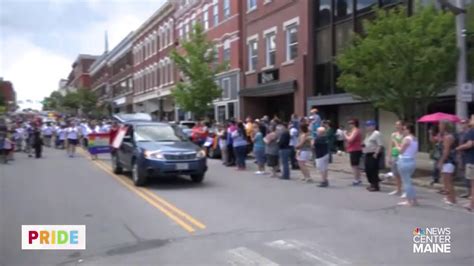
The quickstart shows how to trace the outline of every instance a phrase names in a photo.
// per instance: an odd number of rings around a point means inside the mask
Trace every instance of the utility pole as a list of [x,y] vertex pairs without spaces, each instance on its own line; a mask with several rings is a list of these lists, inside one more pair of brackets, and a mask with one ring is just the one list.
[[[457,42],[457,46],[459,50],[459,55],[457,69],[457,78],[456,101],[456,115],[462,119],[467,119],[468,117],[467,102],[462,98],[463,92],[462,92],[464,84],[468,83],[467,82],[467,58],[466,37],[464,33],[465,29],[465,12],[462,12],[456,15],[456,28]],[[465,10],[465,0],[456,0],[456,7],[460,9]]]

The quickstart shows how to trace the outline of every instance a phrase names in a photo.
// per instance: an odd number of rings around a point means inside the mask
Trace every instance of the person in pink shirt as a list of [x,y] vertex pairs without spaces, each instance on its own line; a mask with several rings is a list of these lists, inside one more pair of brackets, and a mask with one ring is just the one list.
[[350,161],[354,176],[354,180],[352,184],[353,186],[357,186],[362,184],[360,175],[361,175],[359,167],[361,156],[362,158],[362,137],[361,132],[359,128],[359,120],[355,118],[348,121],[349,127],[349,131],[344,132],[344,137],[346,141],[346,150],[350,155]]

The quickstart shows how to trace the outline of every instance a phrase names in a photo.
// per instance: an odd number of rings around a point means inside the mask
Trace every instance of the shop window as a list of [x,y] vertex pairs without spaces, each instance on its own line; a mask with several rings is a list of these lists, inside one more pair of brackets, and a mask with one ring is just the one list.
[[317,26],[321,27],[324,26],[329,25],[331,21],[331,0],[321,0],[319,1],[318,14],[317,18],[318,16]]
[[338,20],[342,20],[350,17],[353,12],[353,0],[335,0],[335,4],[334,17],[336,21]]
[[348,45],[350,45],[353,34],[353,25],[352,21],[348,22],[347,22],[336,25],[335,29],[336,53],[337,54],[341,53]]
[[341,87],[337,85],[337,81],[339,77],[341,74],[341,72],[337,66],[337,65],[334,64],[333,67],[334,84],[335,88],[334,93],[336,94],[341,93],[345,93],[345,90]]
[[326,28],[317,32],[316,39],[316,61],[318,64],[327,62],[331,61],[332,57],[332,43],[331,30],[330,28]]
[[332,64],[329,62],[325,63],[316,65],[315,71],[316,71],[315,75],[316,79],[316,88],[315,95],[327,95],[331,94],[331,72]]
[[227,104],[228,112],[228,118],[235,118],[235,103],[229,103]]
[[355,0],[357,1],[357,5],[356,5],[358,14],[359,13],[364,13],[372,11],[373,8],[377,6],[378,2],[378,0]]

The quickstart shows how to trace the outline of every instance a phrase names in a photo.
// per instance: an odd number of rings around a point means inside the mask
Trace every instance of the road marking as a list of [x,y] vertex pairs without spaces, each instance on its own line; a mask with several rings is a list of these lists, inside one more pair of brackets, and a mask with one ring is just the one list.
[[262,265],[269,266],[277,266],[280,265],[259,254],[247,248],[243,247],[240,247],[227,251],[228,257],[228,263],[232,265],[238,266],[242,265],[243,266],[258,266]]
[[157,203],[151,198],[144,194],[143,192],[129,184],[116,175],[100,163],[95,163],[97,166],[114,177],[115,179],[130,190],[135,193],[151,205],[158,209],[184,229],[190,233],[194,233],[195,232],[194,228],[177,217],[162,206]]
[[[125,177],[126,176],[122,176],[116,175],[124,181],[127,182],[128,185],[132,186],[136,189],[137,189],[146,194],[157,202],[166,207],[175,213],[184,218],[194,225],[195,226],[201,229],[205,229],[206,227],[203,223],[199,221],[167,201],[154,193],[150,190],[146,188],[141,188],[135,187],[130,179]],[[97,161],[95,162],[99,163],[105,167],[111,172],[113,172],[111,166],[101,161]]]
[[296,240],[287,240],[289,241],[281,240],[277,240],[275,241],[266,243],[267,246],[275,248],[282,250],[295,250],[299,256],[305,259],[315,260],[324,265],[331,266],[335,266],[345,264],[350,264],[349,262],[342,259],[324,250],[320,247],[315,247],[301,242]]
[[[136,194],[148,203],[158,209],[185,230],[190,233],[194,233],[196,230],[192,225],[196,226],[197,228],[204,229],[207,227],[204,224],[170,203],[165,200],[154,193],[150,191],[145,188],[140,188],[135,186],[130,179],[123,176],[118,175],[114,173],[109,165],[99,160],[92,160],[83,150],[79,150],[79,154],[80,153],[91,161],[95,165],[103,170],[110,175],[120,183],[127,188]],[[185,218],[188,222],[184,221],[182,218]],[[177,216],[179,216],[183,217],[181,218]]]

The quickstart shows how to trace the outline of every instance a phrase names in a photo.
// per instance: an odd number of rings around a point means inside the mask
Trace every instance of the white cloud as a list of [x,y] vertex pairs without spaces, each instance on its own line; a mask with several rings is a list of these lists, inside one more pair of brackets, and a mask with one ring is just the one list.
[[[109,40],[109,50],[119,43],[128,33],[134,30],[158,9],[165,0],[80,0],[83,5],[89,8],[93,22],[87,21],[89,17],[85,14],[83,20],[88,26],[79,30],[75,26],[63,27],[67,25],[76,25],[78,21],[60,21],[62,27],[54,28],[48,28],[45,32],[33,29],[27,34],[6,34],[0,31],[0,75],[12,82],[17,92],[17,99],[24,99],[41,100],[58,87],[59,79],[66,78],[71,70],[71,66],[78,54],[101,54],[104,50],[104,31],[108,30]],[[65,12],[65,5],[70,4],[73,0],[40,0],[50,4],[46,10],[38,10],[42,16],[56,16]],[[45,42],[56,42],[55,50],[51,50],[51,48],[37,45],[33,37],[51,38]]]
[[4,56],[0,70],[5,79],[12,81],[16,91],[18,99],[24,99],[41,100],[52,91],[58,88],[59,79],[67,75],[72,63],[69,59],[36,46],[24,39],[15,37],[6,39],[2,49],[4,51],[14,51],[11,53],[2,53]]

